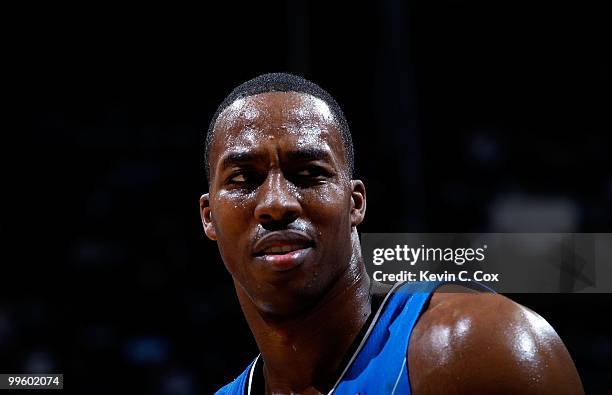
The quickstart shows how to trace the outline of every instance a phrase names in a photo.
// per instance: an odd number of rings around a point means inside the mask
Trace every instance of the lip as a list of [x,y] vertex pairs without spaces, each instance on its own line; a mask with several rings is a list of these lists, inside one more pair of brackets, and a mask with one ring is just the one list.
[[[278,272],[282,272],[290,270],[300,266],[311,251],[314,244],[313,240],[307,235],[301,232],[295,231],[275,231],[265,236],[256,242],[253,249],[256,252],[252,253],[256,260],[261,262],[274,271]],[[281,251],[271,252],[271,248],[291,248],[288,246],[292,246],[290,251]]]
[[273,247],[281,246],[298,245],[309,247],[314,244],[312,238],[303,232],[291,230],[286,230],[284,231],[275,231],[268,234],[257,241],[253,248],[254,256],[259,256],[264,255],[264,251]]

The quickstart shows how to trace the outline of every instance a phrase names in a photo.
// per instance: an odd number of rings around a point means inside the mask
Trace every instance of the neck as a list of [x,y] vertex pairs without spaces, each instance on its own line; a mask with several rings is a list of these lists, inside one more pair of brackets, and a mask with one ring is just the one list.
[[264,373],[267,391],[271,393],[311,392],[316,393],[329,391],[338,377],[339,371],[347,353],[371,312],[370,288],[372,283],[366,273],[359,247],[359,241],[354,231],[352,256],[346,270],[329,290],[313,307],[297,315],[285,318],[269,317],[256,308],[241,288],[237,286],[238,296],[247,320],[256,340],[264,361]]

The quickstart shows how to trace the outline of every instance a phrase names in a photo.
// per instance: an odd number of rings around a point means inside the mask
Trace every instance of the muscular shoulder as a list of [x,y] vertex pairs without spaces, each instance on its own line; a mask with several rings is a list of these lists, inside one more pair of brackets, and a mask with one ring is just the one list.
[[552,327],[539,315],[499,294],[479,293],[451,293],[435,292],[429,305],[415,326],[410,340],[408,354],[408,368],[412,390],[415,395],[436,394],[442,393],[449,394],[539,394],[543,393],[566,394],[583,394],[582,387],[573,362],[561,340]]

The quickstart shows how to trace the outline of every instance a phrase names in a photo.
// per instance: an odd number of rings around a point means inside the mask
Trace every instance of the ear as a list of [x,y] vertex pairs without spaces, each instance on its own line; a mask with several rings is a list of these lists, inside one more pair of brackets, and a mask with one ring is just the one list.
[[209,194],[208,193],[201,195],[200,202],[200,210],[201,218],[205,234],[209,239],[213,240],[217,240],[216,231],[213,223],[212,216],[212,211],[211,213]]
[[352,203],[350,217],[351,215],[351,225],[356,226],[360,224],[363,220],[365,215],[366,209],[366,193],[364,183],[360,180],[351,180],[352,189],[352,193],[351,198]]

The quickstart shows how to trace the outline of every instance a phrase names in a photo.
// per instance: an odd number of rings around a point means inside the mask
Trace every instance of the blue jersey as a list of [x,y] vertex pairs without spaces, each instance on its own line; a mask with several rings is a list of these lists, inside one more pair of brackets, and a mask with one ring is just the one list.
[[[342,395],[400,394],[404,395],[411,394],[409,383],[408,369],[406,357],[409,339],[415,324],[433,292],[442,283],[405,283],[395,285],[382,302],[362,340],[329,394]],[[219,390],[215,395],[251,395],[251,386],[256,368],[262,362],[259,355],[247,368],[244,372],[233,381]]]

